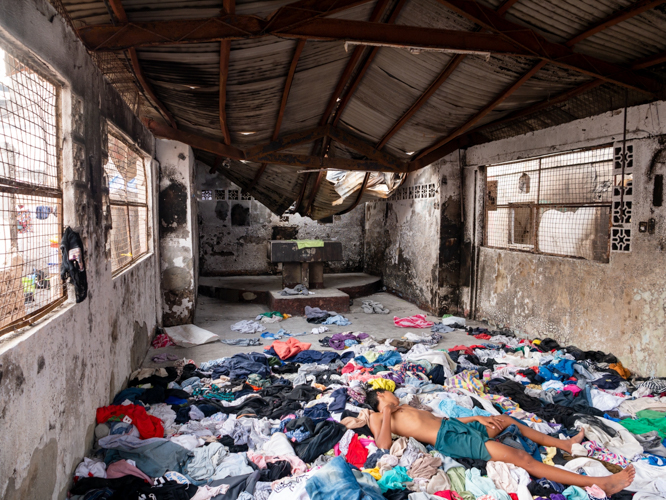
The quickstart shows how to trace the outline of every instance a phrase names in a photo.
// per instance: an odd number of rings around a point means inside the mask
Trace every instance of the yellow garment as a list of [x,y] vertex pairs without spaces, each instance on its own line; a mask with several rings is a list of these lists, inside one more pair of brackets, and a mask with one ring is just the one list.
[[371,476],[377,480],[380,480],[382,476],[381,475],[378,467],[376,467],[372,469],[362,469],[362,472],[370,474]]
[[395,382],[391,380],[380,378],[375,379],[371,380],[367,383],[370,385],[376,390],[381,389],[387,390],[391,392],[394,392],[396,388]]
[[540,339],[536,339],[531,342],[536,345],[540,345],[541,341]]
[[552,459],[556,455],[557,449],[554,447],[546,447],[546,451],[547,453],[546,457],[541,460],[544,464],[553,466],[555,465]]
[[527,388],[538,390],[542,390],[542,386],[538,384],[529,384],[528,383]]
[[314,387],[323,391],[327,390],[328,388],[325,386],[324,385],[315,383],[313,386]]

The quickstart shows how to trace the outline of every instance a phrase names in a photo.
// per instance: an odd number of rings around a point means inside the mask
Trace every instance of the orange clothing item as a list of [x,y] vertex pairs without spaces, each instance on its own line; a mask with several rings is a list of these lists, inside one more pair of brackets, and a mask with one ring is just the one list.
[[264,348],[267,350],[272,347],[275,351],[279,358],[283,360],[291,357],[303,351],[310,349],[311,343],[302,342],[293,337],[284,342],[276,340],[269,346]]
[[609,364],[609,368],[613,369],[614,370],[621,376],[626,379],[627,379],[631,376],[631,372],[626,368],[624,367],[620,361],[616,362],[618,363],[613,364]]

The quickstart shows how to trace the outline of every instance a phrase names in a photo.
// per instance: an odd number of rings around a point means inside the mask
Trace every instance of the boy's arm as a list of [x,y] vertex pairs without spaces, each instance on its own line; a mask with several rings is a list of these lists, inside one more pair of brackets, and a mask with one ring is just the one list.
[[391,429],[391,420],[392,408],[390,407],[383,408],[381,413],[374,413],[370,419],[370,428],[375,438],[377,447],[383,449],[388,449],[392,446]]

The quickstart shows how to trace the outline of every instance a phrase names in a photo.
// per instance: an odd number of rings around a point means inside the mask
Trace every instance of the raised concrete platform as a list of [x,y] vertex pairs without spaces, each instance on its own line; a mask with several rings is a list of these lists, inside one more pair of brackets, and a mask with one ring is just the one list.
[[268,305],[271,310],[298,316],[304,316],[305,306],[318,307],[324,310],[342,313],[349,311],[350,299],[349,295],[335,288],[317,289],[314,295],[307,295],[285,296],[281,295],[279,291],[273,291],[269,292],[269,300]]
[[[282,291],[282,275],[272,275],[270,276],[238,276],[216,277],[200,277],[198,290],[200,295],[212,298],[220,299],[230,302],[243,302],[261,304],[269,304],[269,291]],[[314,291],[319,292],[329,289],[337,289],[346,294],[352,299],[369,295],[380,291],[382,286],[381,278],[363,273],[337,273],[337,274],[324,274],[324,284],[326,288]]]

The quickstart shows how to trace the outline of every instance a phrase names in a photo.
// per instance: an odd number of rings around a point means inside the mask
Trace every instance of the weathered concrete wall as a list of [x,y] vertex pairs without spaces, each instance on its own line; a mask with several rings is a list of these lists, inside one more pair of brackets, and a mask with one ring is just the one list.
[[436,313],[457,310],[457,287],[459,275],[460,205],[460,191],[457,159],[446,158],[412,174],[403,185],[389,200],[366,203],[365,272],[382,276],[384,284],[389,290],[429,311]]
[[[81,233],[84,243],[89,289],[88,298],[80,304],[67,303],[29,329],[0,337],[0,498],[8,500],[64,499],[75,467],[92,444],[96,408],[110,403],[112,397],[125,383],[129,374],[143,360],[160,314],[159,283],[154,236],[149,239],[150,253],[114,279],[105,252],[106,243],[102,220],[103,118],[114,124],[148,154],[153,154],[154,140],[92,64],[86,51],[45,0],[34,0],[29,2],[0,2],[0,37],[30,50],[46,63],[43,70],[62,84],[64,222]],[[74,151],[84,149],[83,162],[74,162]],[[151,180],[157,176],[153,164],[148,174]],[[78,97],[84,106],[73,105]],[[151,223],[155,216],[155,209],[151,207]]]
[[156,157],[160,163],[159,206],[160,261],[163,299],[163,321],[165,326],[170,326],[191,323],[194,316],[198,274],[198,231],[194,192],[195,160],[192,148],[179,142],[161,139],[156,141]]
[[[210,167],[200,163],[197,168],[199,240],[201,271],[201,276],[217,276],[246,274],[250,275],[271,274],[278,272],[277,265],[271,263],[269,257],[269,239],[328,239],[342,242],[343,261],[328,262],[325,272],[359,272],[363,270],[364,210],[361,206],[347,214],[338,217],[331,223],[321,223],[297,214],[278,217],[255,199],[243,199],[240,188],[221,175],[209,173]],[[201,200],[201,191],[211,191],[213,200]],[[231,195],[239,199],[229,200],[229,189],[235,192]]]
[[[635,146],[634,193],[632,224],[632,248],[630,253],[611,253],[609,263],[538,255],[486,248],[479,248],[478,283],[476,313],[477,319],[486,319],[498,325],[514,328],[527,335],[541,337],[550,336],[565,344],[574,344],[584,349],[599,349],[612,352],[630,369],[643,375],[666,376],[666,207],[652,206],[655,173],[666,175],[666,157],[664,153],[654,162],[655,154],[666,145],[666,128],[661,121],[666,114],[666,103],[659,102],[628,109],[627,137]],[[467,165],[483,165],[583,147],[606,144],[622,140],[623,114],[616,111],[546,130],[468,149]],[[474,168],[465,169],[466,198],[473,200]],[[638,232],[638,223],[655,218],[656,232],[652,234]],[[466,237],[472,239],[471,216],[466,226]],[[463,292],[468,309],[470,301],[469,289]],[[477,225],[477,242],[481,242],[479,234],[481,221]],[[480,185],[480,197],[485,189]]]

